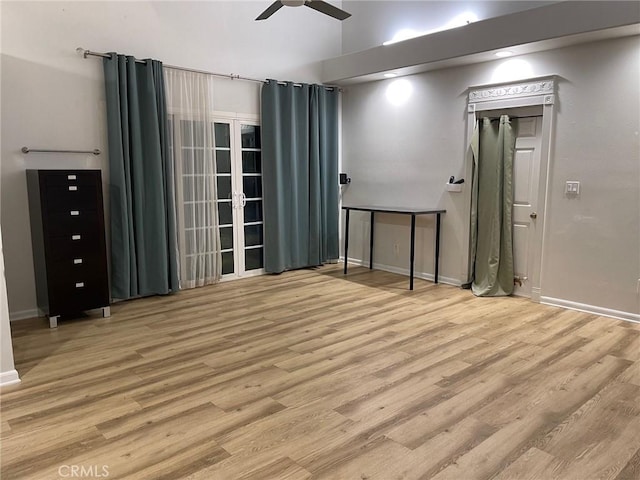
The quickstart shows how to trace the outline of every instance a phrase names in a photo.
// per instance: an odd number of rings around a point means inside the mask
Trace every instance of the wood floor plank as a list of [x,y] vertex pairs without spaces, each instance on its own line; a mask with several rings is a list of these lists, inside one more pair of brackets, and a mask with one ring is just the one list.
[[189,480],[220,480],[241,479],[258,480],[269,479],[298,480],[305,480],[312,477],[309,473],[285,457],[276,457],[272,451],[266,450],[262,452],[242,452],[215,463],[209,465],[185,477]]
[[[640,387],[628,384],[623,384],[615,382],[608,385],[590,399],[538,443],[538,447],[566,462],[566,469],[575,473],[583,472],[596,478],[615,478],[624,468],[640,447],[640,401]],[[591,433],[588,439],[575,437],[573,432],[577,430]]]
[[312,406],[291,407],[242,427],[228,434],[224,440],[222,445],[225,449],[233,454],[248,450],[254,452],[260,451],[278,446],[284,441],[295,442],[302,438],[307,438],[321,435],[322,430],[347,423],[347,419],[332,410],[322,410]]
[[[111,439],[99,447],[90,451],[67,459],[67,464],[82,465],[92,465],[97,464],[109,466],[110,476],[117,478],[132,475],[136,476],[142,472],[154,472],[155,466],[163,462],[179,462],[183,456],[190,458],[192,448],[208,442],[207,456],[211,456],[214,461],[219,461],[230,456],[227,451],[218,446],[206,422],[202,422],[204,417],[214,419],[220,414],[218,409],[210,404],[205,404],[181,413],[150,424],[142,428],[134,429]],[[154,478],[153,475],[143,474],[148,478]]]
[[432,477],[440,471],[456,461],[461,456],[469,451],[495,433],[496,429],[469,416],[441,432],[413,450],[412,455],[423,460],[418,466],[404,467],[403,475],[408,479],[427,479]]
[[379,438],[358,450],[356,455],[346,458],[341,462],[332,466],[328,470],[314,472],[314,478],[328,480],[360,479],[365,480],[386,480],[395,476],[399,466],[405,465],[412,460],[410,456],[410,450],[386,438]]
[[617,379],[619,382],[628,383],[638,386],[640,386],[640,362],[634,362],[624,371],[620,375]]
[[499,429],[492,436],[464,455],[433,478],[438,480],[459,478],[467,474],[469,479],[486,479],[496,475],[511,464],[525,451],[536,444],[536,440],[548,434],[551,425],[561,423],[570,413],[593,397],[624,365],[624,360],[608,357],[602,361],[574,376],[570,376],[568,380],[538,399],[530,398],[526,409],[510,421],[495,422],[495,418],[487,418],[486,411],[498,412],[488,407],[474,414],[474,416]]
[[544,373],[540,372],[529,378],[527,382],[518,385],[474,414],[477,418],[491,425],[500,426],[525,417],[530,413],[539,411],[543,409],[549,416],[556,415],[566,415],[589,400],[608,384],[622,371],[629,365],[625,360],[608,356],[585,369],[577,368]]
[[23,382],[0,390],[0,473],[3,478],[22,480],[61,478],[60,467],[108,468],[110,478],[162,480],[300,479],[465,480],[584,480],[588,479],[635,480],[640,472],[640,325],[533,303],[525,298],[476,298],[470,291],[416,279],[414,291],[408,290],[406,277],[354,266],[345,277],[339,264],[263,276],[114,304],[110,318],[87,315],[74,319],[63,319],[54,331],[41,318],[12,323],[16,367]]
[[285,390],[274,394],[273,398],[287,406],[295,406],[314,402],[320,399],[325,400],[325,405],[331,405],[331,408],[335,408],[344,403],[385,385],[385,381],[372,375],[381,369],[402,361],[408,356],[402,352],[397,352],[393,354],[388,354],[383,352],[366,357],[362,363],[353,363],[325,375],[317,376]]
[[479,379],[469,383],[467,387],[459,393],[433,406],[418,413],[392,428],[388,433],[388,437],[410,448],[415,448],[429,439],[473,412],[480,406],[508,387],[509,382],[506,376],[496,374],[487,379]]
[[640,449],[638,449],[621,472],[615,477],[615,480],[637,480],[640,476]]
[[95,426],[80,427],[76,424],[62,425],[45,426],[14,434],[2,440],[2,453],[3,457],[2,468],[6,475],[27,475],[29,469],[36,469],[51,463],[48,459],[54,458],[54,462],[63,457],[65,452],[71,453],[80,444],[94,441],[101,442],[105,440]]
[[554,471],[560,464],[559,460],[547,453],[534,447],[532,447],[504,470],[503,470],[491,480],[541,480],[539,479],[551,480],[559,478],[558,472]]
[[274,478],[272,479],[287,480],[304,480],[310,478],[311,474],[301,467],[288,457],[282,457],[251,472],[246,472],[235,478],[239,480],[260,480]]

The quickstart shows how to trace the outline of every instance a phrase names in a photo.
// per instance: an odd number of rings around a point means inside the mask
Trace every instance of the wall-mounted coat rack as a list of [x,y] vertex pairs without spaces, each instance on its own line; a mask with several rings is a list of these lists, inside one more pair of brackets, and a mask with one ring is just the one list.
[[25,146],[21,148],[22,153],[26,154],[31,153],[64,153],[83,154],[87,154],[100,155],[101,153],[100,149],[88,150],[66,150],[44,149],[31,149]]

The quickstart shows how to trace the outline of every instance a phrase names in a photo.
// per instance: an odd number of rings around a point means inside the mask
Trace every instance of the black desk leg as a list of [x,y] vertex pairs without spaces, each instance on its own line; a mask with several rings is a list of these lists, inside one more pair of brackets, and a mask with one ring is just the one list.
[[440,238],[440,225],[441,215],[439,212],[436,217],[436,228],[435,251],[435,273],[434,277],[436,285],[438,282],[439,260]]
[[349,224],[350,210],[346,209],[345,235],[344,250],[344,274],[347,274],[348,254],[349,229]]
[[415,236],[415,224],[416,218],[415,214],[411,214],[411,235],[410,258],[410,290],[413,290],[414,264]]
[[373,256],[374,234],[374,213],[372,210],[370,213],[370,261],[369,263],[370,267],[368,268],[372,269],[373,261]]

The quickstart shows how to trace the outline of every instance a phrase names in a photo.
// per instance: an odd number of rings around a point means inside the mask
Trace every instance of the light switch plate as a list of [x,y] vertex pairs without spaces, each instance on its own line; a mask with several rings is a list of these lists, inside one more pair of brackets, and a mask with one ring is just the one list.
[[565,188],[565,194],[570,195],[578,195],[580,192],[580,182],[578,181],[566,181]]

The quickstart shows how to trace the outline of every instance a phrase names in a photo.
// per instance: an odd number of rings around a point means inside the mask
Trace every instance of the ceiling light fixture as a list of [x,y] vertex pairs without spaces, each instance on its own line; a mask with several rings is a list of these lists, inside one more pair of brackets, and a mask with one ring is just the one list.
[[495,53],[495,56],[502,58],[512,56],[513,54],[513,52],[508,50],[503,50]]
[[384,77],[389,78],[393,78],[397,76],[399,74],[391,72],[390,73],[386,73],[385,72]]
[[478,21],[478,17],[473,12],[465,11],[455,17],[445,24],[437,28],[426,31],[418,31],[411,29],[403,29],[397,32],[392,39],[383,42],[383,45],[389,45],[414,38],[423,36],[468,25],[474,22]]
[[389,45],[424,35],[427,32],[420,32],[410,29],[402,29],[396,33],[392,39],[384,42],[383,43],[384,46]]

